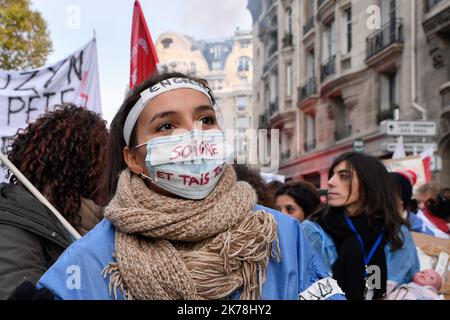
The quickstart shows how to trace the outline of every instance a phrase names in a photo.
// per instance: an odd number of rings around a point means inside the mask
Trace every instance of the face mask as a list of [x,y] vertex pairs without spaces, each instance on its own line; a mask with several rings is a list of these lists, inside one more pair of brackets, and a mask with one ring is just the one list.
[[195,131],[197,130],[185,134],[154,138],[147,143],[147,147],[146,166],[151,179],[154,184],[163,189],[181,197],[194,200],[203,199],[211,193],[222,175],[226,161],[232,157],[233,152],[232,147],[226,145],[224,133],[219,130]]

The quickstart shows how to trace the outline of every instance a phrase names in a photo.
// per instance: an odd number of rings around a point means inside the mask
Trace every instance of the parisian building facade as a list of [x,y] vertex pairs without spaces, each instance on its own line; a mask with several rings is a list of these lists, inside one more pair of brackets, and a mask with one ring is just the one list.
[[397,138],[386,134],[381,128],[382,121],[392,119],[406,121],[434,120],[438,125],[438,134],[433,137],[404,137],[405,144],[418,143],[436,143],[433,178],[446,185],[450,185],[450,0],[248,0],[248,6],[253,18],[254,79],[253,84],[254,110],[254,127],[280,129],[280,174],[286,175],[286,180],[306,180],[319,187],[325,187],[328,179],[328,170],[334,158],[344,152],[353,150],[355,141],[363,142],[364,152],[385,159],[391,158],[393,145]]
[[[235,129],[244,135],[248,129],[252,128],[254,114],[252,97],[253,67],[253,61],[252,32],[236,30],[234,36],[226,39],[204,40],[196,40],[188,36],[172,32],[167,32],[160,35],[155,43],[161,69],[167,71],[177,71],[205,79],[214,93],[216,101],[222,113],[225,129]],[[245,152],[245,146],[241,145],[244,149],[239,152]]]

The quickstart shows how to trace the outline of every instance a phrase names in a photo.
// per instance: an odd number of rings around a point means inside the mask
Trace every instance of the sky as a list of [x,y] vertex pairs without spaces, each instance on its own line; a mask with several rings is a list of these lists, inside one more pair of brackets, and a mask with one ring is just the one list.
[[[93,36],[95,31],[97,42],[101,96],[103,117],[109,124],[123,101],[129,78],[129,62],[132,13],[134,0],[32,0],[32,7],[40,12],[47,22],[53,44],[53,51],[47,59],[47,64],[52,64],[65,57],[85,45]],[[140,0],[141,5],[154,43],[160,34],[168,31],[179,32],[200,39],[222,38],[232,36],[237,27],[243,30],[250,30],[252,23],[251,14],[246,8],[247,0]]]

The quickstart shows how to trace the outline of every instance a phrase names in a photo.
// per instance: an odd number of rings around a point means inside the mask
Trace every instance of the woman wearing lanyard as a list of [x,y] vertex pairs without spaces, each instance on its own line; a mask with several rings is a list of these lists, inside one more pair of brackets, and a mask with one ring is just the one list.
[[[302,234],[298,221],[273,210],[256,205],[256,194],[247,182],[236,181],[236,175],[226,150],[219,112],[213,96],[205,81],[177,73],[165,74],[149,79],[131,91],[111,124],[112,150],[111,178],[114,183],[115,195],[105,210],[105,218],[94,230],[71,246],[40,280],[39,287],[48,289],[59,299],[321,299],[342,299],[342,293],[335,280],[330,278]],[[73,275],[65,271],[72,266],[78,267]]]
[[419,269],[419,263],[414,242],[399,213],[396,199],[395,186],[383,164],[377,159],[367,155],[349,152],[342,155],[335,159],[329,171],[328,192],[328,202],[301,225],[302,229],[319,256],[345,293],[348,299],[376,299],[381,297],[386,293],[386,280],[392,280],[401,284],[409,282],[411,278]]

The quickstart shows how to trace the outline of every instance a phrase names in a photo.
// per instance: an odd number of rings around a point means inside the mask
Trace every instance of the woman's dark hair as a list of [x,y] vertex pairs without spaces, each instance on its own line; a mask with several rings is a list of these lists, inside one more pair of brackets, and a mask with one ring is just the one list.
[[316,189],[312,184],[305,182],[298,181],[300,182],[290,182],[281,187],[277,190],[275,194],[275,198],[283,195],[287,195],[293,198],[294,200],[303,210],[306,218],[309,216],[317,209],[321,202],[318,193]]
[[[348,171],[356,173],[359,183],[359,187],[360,201],[362,205],[356,213],[368,216],[370,224],[379,219],[383,220],[386,240],[394,250],[401,248],[404,240],[401,235],[400,230],[403,220],[398,209],[396,195],[398,194],[397,187],[390,177],[386,168],[380,160],[374,157],[359,153],[349,152],[341,155],[335,159],[329,171],[329,180],[333,176],[335,168],[341,163],[346,162]],[[317,221],[322,215],[333,214],[338,214],[345,208],[338,208],[332,207],[326,204],[310,217],[310,220]],[[351,176],[350,178],[349,197],[352,192]]]
[[448,221],[450,217],[450,188],[443,188],[430,199],[426,202],[426,205],[430,213],[436,216],[446,220]]
[[[78,214],[81,204],[81,198],[90,199],[102,206],[106,205],[109,198],[109,183],[106,179],[107,165],[106,152],[109,136],[105,121],[95,113],[71,104],[55,105],[55,110],[44,114],[26,128],[19,130],[12,144],[8,148],[7,154],[9,159],[21,172],[56,208],[72,225],[77,226],[81,219]],[[10,183],[19,184],[19,179],[8,170]]]
[[267,187],[269,191],[272,195],[275,195],[276,191],[284,185],[285,184],[277,180],[270,181],[272,182],[267,183]]
[[234,164],[234,167],[238,181],[245,181],[249,183],[254,189],[257,195],[258,204],[262,205],[266,207],[273,208],[274,206],[274,199],[269,190],[267,186],[261,177],[258,172],[249,168],[248,166],[240,164]]
[[[110,135],[111,135],[109,151],[110,151],[109,160],[110,175],[109,180],[111,184],[110,188],[113,194],[117,187],[119,173],[127,167],[126,163],[123,156],[123,151],[126,146],[126,143],[123,136],[124,125],[128,115],[133,107],[140,98],[140,93],[164,80],[172,78],[183,78],[192,80],[202,84],[206,87],[213,102],[215,101],[211,91],[206,80],[189,76],[178,72],[173,72],[171,73],[167,73],[157,74],[151,77],[132,89],[128,94],[111,123],[110,128]],[[132,132],[129,143],[129,147],[132,148],[136,146],[136,125]]]

